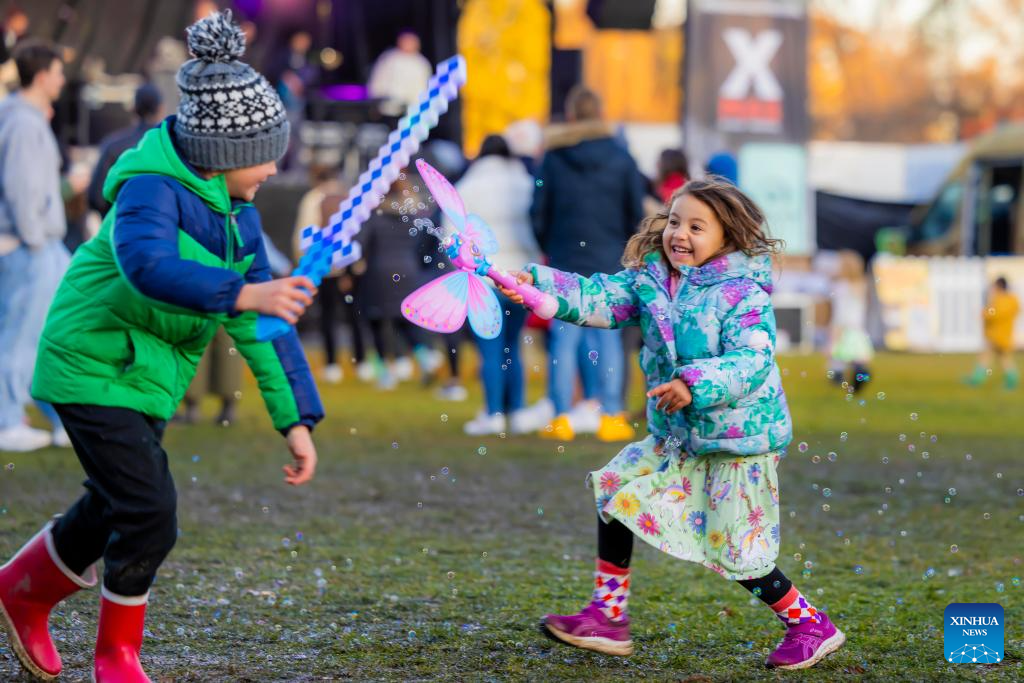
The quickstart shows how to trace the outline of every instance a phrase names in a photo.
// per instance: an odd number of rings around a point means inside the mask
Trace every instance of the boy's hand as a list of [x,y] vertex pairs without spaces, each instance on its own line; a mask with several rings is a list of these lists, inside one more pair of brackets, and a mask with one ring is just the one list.
[[[508,274],[514,278],[518,283],[531,285],[535,282],[532,275],[528,273],[520,271],[510,271]],[[499,284],[495,283],[498,289],[507,297],[517,304],[523,305],[523,299],[522,295],[513,290],[505,288]]]
[[666,383],[657,386],[647,392],[647,398],[659,397],[656,409],[664,409],[666,414],[672,414],[692,403],[692,395],[687,385],[680,379],[676,378]]
[[304,484],[313,478],[317,462],[317,454],[309,429],[304,425],[296,425],[288,432],[287,441],[289,449],[294,459],[294,465],[287,465],[282,468],[286,475],[285,482],[290,485],[296,486]]
[[292,276],[255,284],[247,284],[242,287],[235,305],[236,311],[255,311],[262,314],[279,317],[294,325],[308,306],[312,304],[312,296],[316,294],[317,289],[309,278],[302,276]]

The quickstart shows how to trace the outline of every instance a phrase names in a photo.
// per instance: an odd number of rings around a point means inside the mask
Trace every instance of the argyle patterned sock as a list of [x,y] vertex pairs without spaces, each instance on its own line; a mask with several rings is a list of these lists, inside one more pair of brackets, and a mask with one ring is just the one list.
[[818,623],[817,609],[811,605],[795,586],[792,586],[783,598],[770,606],[783,623],[788,626],[801,624],[809,622]]
[[630,584],[630,570],[597,558],[595,576],[595,586],[592,603],[599,608],[606,617],[613,621],[622,620],[626,615]]

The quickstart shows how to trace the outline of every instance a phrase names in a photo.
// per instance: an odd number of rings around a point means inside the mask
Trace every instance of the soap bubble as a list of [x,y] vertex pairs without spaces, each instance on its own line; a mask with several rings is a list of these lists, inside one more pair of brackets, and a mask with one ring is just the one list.
[[841,432],[840,437],[840,441],[844,441],[843,442],[847,441],[848,437],[848,433],[844,431],[845,432]]
[[827,456],[827,457],[830,462],[834,462],[836,461],[838,456],[836,452],[829,452]]
[[954,544],[950,546],[950,552],[953,553],[957,553],[959,549],[958,545]]
[[477,453],[482,456],[487,454],[487,447],[481,446],[477,449]]
[[400,274],[396,273],[392,275],[392,279],[395,283],[399,282],[401,278]]
[[448,420],[448,415],[446,414],[441,414],[440,417],[440,419],[442,423],[446,423]]
[[798,448],[799,452],[803,453],[807,452],[807,451],[809,447],[807,443],[805,442],[801,442],[798,444]]
[[885,400],[886,396],[885,392],[878,392],[875,397],[879,400]]
[[918,418],[918,413],[914,412],[909,414],[911,415],[909,416],[912,421],[916,421]]
[[858,575],[862,575],[864,571],[863,567],[860,565],[855,565],[853,569],[854,573]]
[[599,357],[599,353],[595,350],[591,350],[588,354],[588,357],[591,361],[596,363]]

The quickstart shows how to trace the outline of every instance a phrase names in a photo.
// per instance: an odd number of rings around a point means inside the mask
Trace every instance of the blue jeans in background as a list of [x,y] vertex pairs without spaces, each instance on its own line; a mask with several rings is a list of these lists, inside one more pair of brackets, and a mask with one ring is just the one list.
[[[25,407],[31,402],[30,393],[39,340],[50,305],[70,260],[68,252],[60,240],[52,240],[36,250],[24,246],[0,257],[0,354],[0,430],[22,424],[25,418]],[[40,407],[56,429],[61,425],[53,409],[45,404]]]
[[519,336],[527,315],[526,310],[520,305],[514,304],[505,296],[497,294],[503,313],[503,323],[501,332],[493,339],[484,339],[475,335],[481,357],[481,375],[488,414],[503,413],[507,415],[524,407],[525,393],[525,371],[521,361]]
[[550,330],[550,354],[549,393],[557,415],[568,413],[572,406],[572,400],[576,382],[577,368],[581,368],[585,399],[599,399],[602,413],[611,415],[623,412],[623,372],[624,356],[621,331],[578,326],[553,319]]

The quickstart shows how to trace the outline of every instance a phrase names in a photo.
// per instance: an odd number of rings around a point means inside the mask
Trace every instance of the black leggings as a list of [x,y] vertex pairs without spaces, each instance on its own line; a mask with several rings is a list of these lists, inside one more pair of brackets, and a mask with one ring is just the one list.
[[[629,568],[633,546],[633,534],[625,525],[614,519],[607,524],[598,517],[598,558],[622,568]],[[768,605],[774,604],[783,598],[792,587],[792,583],[776,566],[768,575],[755,579],[736,581],[742,586],[753,593]]]

